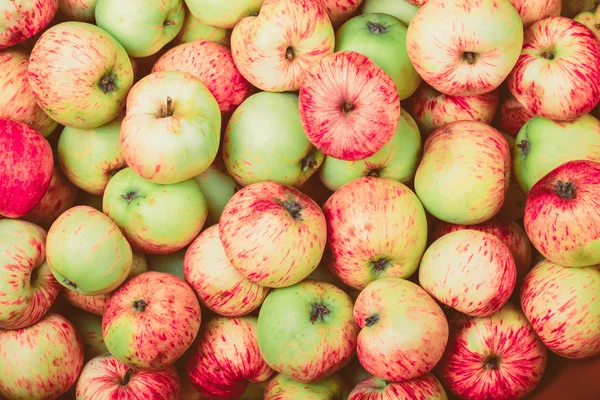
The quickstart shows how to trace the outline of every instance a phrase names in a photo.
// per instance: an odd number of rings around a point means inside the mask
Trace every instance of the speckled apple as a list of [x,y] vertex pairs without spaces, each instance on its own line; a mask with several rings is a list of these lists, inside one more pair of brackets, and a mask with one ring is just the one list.
[[59,0],[11,0],[0,5],[0,49],[4,49],[24,41],[34,36],[45,28],[51,21],[54,17],[58,9]]

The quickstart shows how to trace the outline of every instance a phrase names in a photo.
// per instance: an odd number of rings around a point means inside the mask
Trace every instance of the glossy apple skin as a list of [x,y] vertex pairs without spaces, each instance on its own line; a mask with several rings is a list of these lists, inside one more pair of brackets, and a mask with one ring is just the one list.
[[391,15],[401,20],[404,24],[408,26],[410,22],[420,7],[414,5],[405,0],[363,0],[361,9],[363,14],[372,13],[383,13]]
[[364,289],[370,282],[383,277],[407,278],[414,273],[425,250],[427,238],[427,223],[424,209],[415,194],[404,184],[389,179],[367,177],[357,179],[341,187],[329,198],[323,207],[328,226],[328,243],[333,255],[332,270],[345,284],[356,289]]
[[[373,375],[389,381],[403,381],[415,378],[432,370],[442,356],[448,340],[448,325],[445,315],[437,303],[421,288],[412,282],[402,279],[385,277],[370,283],[359,295],[354,306],[354,319],[362,329],[358,336],[357,352],[359,361],[366,370]],[[407,334],[397,335],[399,330]]]
[[425,142],[423,156],[415,176],[415,190],[426,210],[440,220],[452,223],[469,225],[483,222],[495,216],[501,208],[508,188],[511,170],[511,158],[510,147],[502,134],[495,129],[483,123],[474,121],[457,121],[439,128],[430,135]]
[[52,150],[49,144],[39,132],[24,124],[0,118],[0,148],[2,148],[2,158],[0,158],[0,215],[10,218],[16,218],[21,217],[31,211],[42,198],[46,192],[50,184],[54,167]]
[[247,186],[236,193],[225,207],[219,223],[219,234],[227,257],[240,274],[250,281],[266,287],[284,287],[292,285],[307,277],[319,264],[326,246],[327,227],[323,212],[313,200],[296,189],[269,181],[264,181]]
[[61,315],[50,313],[34,325],[18,330],[0,330],[0,355],[3,361],[0,365],[0,395],[10,399],[20,400],[43,399],[54,399],[67,392],[75,383],[83,365],[83,347],[75,329],[71,323]]
[[101,330],[102,322],[102,318],[101,317],[85,311],[73,308],[66,316],[75,328],[82,342],[84,351],[84,361],[86,362],[96,357],[104,354],[108,351],[104,343]]
[[366,56],[352,51],[342,51],[326,57],[314,68],[309,72],[307,80],[302,86],[299,93],[300,116],[306,136],[315,146],[325,154],[342,160],[353,161],[365,159],[373,155],[387,144],[393,136],[400,120],[400,102],[394,81],[385,72]]
[[597,325],[600,320],[600,267],[596,266],[577,268],[564,267],[547,260],[542,259],[526,276],[521,289],[520,296],[523,311],[535,331],[547,348],[562,357],[573,359],[581,359],[593,357],[600,354],[600,330]]
[[274,373],[262,357],[257,343],[257,317],[245,317],[235,318],[215,317],[206,322],[202,329],[198,340],[190,350],[187,361],[185,365],[188,378],[201,394],[209,398],[222,399],[238,399],[246,389],[249,382],[259,383],[267,380]]
[[226,29],[232,29],[243,19],[248,16],[259,13],[264,0],[236,0],[225,2],[215,2],[211,0],[186,0],[186,3],[192,15],[205,24]]
[[[519,56],[523,42],[523,27],[519,14],[508,0],[485,0],[474,2],[470,0],[456,0],[450,3],[443,0],[431,0],[419,9],[409,25],[407,36],[407,46],[410,59],[417,71],[430,86],[443,93],[455,96],[477,96],[491,91],[499,87],[511,71]],[[474,61],[468,62],[465,53],[475,53]]]
[[251,86],[237,69],[230,51],[225,45],[211,41],[197,40],[190,43],[182,44],[171,49],[161,56],[153,66],[152,72],[169,71],[177,71],[186,72],[198,78],[209,90],[218,102],[221,111],[224,115],[234,110],[247,98],[252,94],[253,90]]
[[514,137],[516,137],[520,130],[526,122],[534,116],[509,92],[501,102],[496,115],[495,125],[499,130],[508,134]]
[[598,193],[600,189],[600,164],[592,161],[580,160],[565,163],[553,170],[537,182],[528,193],[524,217],[524,227],[533,245],[548,260],[567,267],[580,267],[600,264],[600,216],[597,211],[600,206]]
[[579,22],[583,24],[589,28],[595,33],[596,37],[600,39],[600,12],[598,6],[598,2],[594,6],[580,13],[573,18],[574,21]]
[[525,29],[526,28],[540,20],[551,17],[556,17],[561,15],[562,5],[562,0],[510,0],[513,5],[521,17]]
[[[566,121],[572,120],[592,111],[600,99],[600,65],[594,61],[600,58],[600,42],[591,30],[579,23],[564,17],[552,17],[534,23],[525,32],[523,49],[517,63],[507,80],[508,87],[517,100],[532,114],[555,120]],[[545,90],[538,90],[541,86]]]
[[226,168],[218,157],[215,162],[205,171],[201,174],[195,177],[197,183],[205,197],[207,202],[208,214],[205,226],[211,226],[218,223],[225,206],[231,198],[239,189],[238,185],[231,175],[228,174]]
[[279,374],[269,381],[265,391],[264,400],[300,399],[307,400],[322,400],[347,399],[349,392],[347,385],[341,377],[337,374],[329,376],[317,382],[308,384],[296,381],[281,374]]
[[509,303],[489,317],[475,318],[457,314],[451,322],[451,335],[447,348],[439,366],[439,374],[446,387],[465,400],[488,400],[521,399],[532,391],[539,383],[546,367],[547,351],[527,319],[518,306]]
[[32,37],[44,29],[51,21],[54,17],[58,9],[59,0],[12,0],[8,2],[4,2],[0,8],[0,50],[12,46]]
[[[122,46],[110,35],[96,26],[86,23],[69,21],[56,25],[45,32],[36,43],[31,53],[28,69],[30,87],[37,104],[56,121],[63,125],[79,128],[94,128],[107,123],[116,118],[125,105],[127,94],[133,83],[133,71],[130,60]],[[97,56],[89,58],[90,52],[94,52]]]
[[298,91],[309,70],[327,55],[333,53],[335,36],[331,22],[327,14],[317,1],[295,0],[265,0],[258,15],[245,17],[234,28],[231,37],[231,48],[234,61],[241,74],[253,85],[261,90],[273,92]]
[[95,20],[95,8],[98,0],[59,0],[59,4],[58,6],[61,13],[70,20],[84,22],[93,23]]
[[227,125],[223,140],[223,160],[229,174],[242,186],[266,180],[297,187],[303,185],[321,165],[324,157],[307,138],[303,129],[299,112],[298,95],[290,93],[280,93],[260,92],[251,96],[234,111]]
[[403,105],[406,109],[415,119],[419,127],[421,134],[426,137],[438,128],[452,122],[464,120],[477,121],[490,125],[493,120],[499,104],[499,90],[493,90],[490,92],[475,96],[452,96],[441,93],[430,86],[426,83],[422,83],[416,91]]
[[349,396],[347,400],[392,400],[415,399],[440,400],[447,400],[447,395],[441,383],[429,372],[418,377],[402,382],[387,382],[379,378],[374,377],[370,377],[362,381],[355,386]]
[[178,35],[173,41],[175,44],[190,43],[199,40],[204,40],[219,43],[228,47],[230,46],[230,41],[231,31],[228,29],[211,26],[203,23],[191,14],[187,5],[185,8],[185,16],[182,27]]

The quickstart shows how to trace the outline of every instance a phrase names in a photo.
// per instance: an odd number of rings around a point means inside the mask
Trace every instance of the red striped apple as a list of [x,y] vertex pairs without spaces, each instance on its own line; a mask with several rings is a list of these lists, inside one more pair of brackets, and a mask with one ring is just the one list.
[[373,377],[368,378],[358,383],[349,395],[348,400],[391,400],[416,399],[439,400],[447,400],[446,393],[441,383],[430,372],[409,380],[400,382],[391,382],[379,378]]
[[0,50],[22,42],[34,36],[45,28],[51,21],[54,17],[58,9],[59,0],[12,0],[5,2],[0,6]]
[[512,136],[516,137],[520,130],[527,121],[534,116],[509,92],[501,102],[496,115],[496,121],[495,125],[499,130]]
[[279,373],[278,375],[269,381],[265,391],[264,400],[302,399],[319,400],[324,400],[347,399],[349,391],[346,383],[339,375],[335,374],[329,376],[319,381],[308,384],[296,381]]
[[595,33],[596,37],[600,39],[600,3],[596,2],[593,6],[588,9],[583,11],[577,15],[573,18],[576,22],[580,22],[589,28]]
[[540,20],[551,17],[556,17],[561,15],[562,4],[562,0],[510,0],[511,2],[518,12],[525,28]]
[[342,24],[352,16],[362,3],[363,0],[318,0],[318,1],[327,13],[334,27]]

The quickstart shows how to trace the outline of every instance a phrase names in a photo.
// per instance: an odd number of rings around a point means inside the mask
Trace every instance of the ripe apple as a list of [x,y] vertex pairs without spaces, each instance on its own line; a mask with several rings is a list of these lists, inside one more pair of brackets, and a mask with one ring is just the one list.
[[318,265],[322,257],[326,244],[327,227],[323,212],[313,200],[294,188],[269,181],[265,181],[246,186],[235,194],[227,204],[219,221],[219,235],[227,257],[240,274],[250,281],[266,287],[279,288],[292,285],[307,277]]
[[495,126],[497,126],[499,130],[508,134],[514,137],[516,137],[520,130],[526,122],[534,116],[534,115],[527,110],[509,91],[500,103],[500,105],[496,114],[496,122]]
[[101,330],[102,324],[102,319],[101,317],[85,311],[73,308],[73,310],[66,315],[69,320],[74,326],[83,345],[85,362],[86,362],[96,357],[107,353],[107,349],[103,339]]
[[269,381],[265,391],[264,400],[293,399],[322,400],[347,399],[349,392],[346,382],[337,374],[331,375],[319,381],[309,384],[296,381],[279,373],[278,375]]
[[451,336],[443,358],[439,366],[440,376],[448,389],[467,400],[482,399],[497,400],[525,398],[539,383],[545,370],[547,358],[547,350],[518,306],[509,303],[489,317],[475,318],[457,314],[451,322]]
[[356,342],[359,329],[352,317],[352,299],[342,290],[331,284],[312,280],[305,280],[295,285],[272,291],[267,297],[260,310],[258,318],[258,344],[262,355],[269,366],[274,370],[295,380],[306,383],[316,382],[330,375],[345,366],[355,354]]
[[126,278],[130,271],[132,263],[132,251],[129,244],[119,229],[110,218],[98,211],[88,206],[75,206],[64,213],[56,220],[49,230],[46,243],[46,257],[53,274],[62,285],[83,295],[105,294],[117,288]]
[[203,40],[197,40],[192,42],[179,45],[169,50],[159,58],[152,68],[152,72],[171,71],[187,72],[196,77],[207,87],[218,103],[222,114],[228,113],[234,110],[247,98],[251,95],[253,90],[251,86],[237,69],[229,48],[219,43]]
[[127,166],[121,152],[120,135],[120,129],[125,113],[121,113],[117,118],[106,124],[96,128],[84,129],[65,127],[60,135],[58,142],[57,155],[61,168],[69,180],[79,188],[93,195],[102,195],[110,179],[120,170]]
[[503,135],[495,129],[483,123],[474,121],[457,121],[439,128],[430,135],[424,145],[424,153],[415,176],[415,190],[425,209],[435,217],[446,222],[471,225],[483,222],[490,219],[498,213],[502,206],[509,184],[511,168],[511,154],[509,145]]
[[600,266],[577,268],[567,268],[547,260],[541,260],[526,276],[521,289],[520,297],[524,314],[531,323],[535,331],[547,348],[562,357],[573,359],[580,359],[593,357],[600,354],[600,330],[598,324],[600,317]]
[[350,161],[362,160],[373,155],[387,144],[393,136],[400,120],[400,103],[397,90],[392,78],[366,56],[352,51],[341,51],[326,57],[308,73],[309,77],[300,89],[299,96],[300,117],[307,137],[317,148],[327,155],[340,159]]
[[[234,61],[241,74],[253,85],[261,90],[273,92],[298,91],[309,70],[326,56],[334,51],[335,34],[330,20],[326,12],[317,1],[295,0],[265,0],[259,14],[243,18],[234,28],[231,37],[231,48]],[[196,13],[190,5],[191,12],[199,18],[201,12]],[[263,1],[253,0],[256,4]]]
[[75,383],[84,362],[83,347],[74,327],[67,319],[58,314],[50,313],[35,324],[25,328],[16,330],[0,330],[0,349],[2,349],[2,361],[0,365],[0,395],[10,399],[54,399],[67,392]]
[[592,7],[588,9],[583,11],[577,15],[573,18],[576,22],[580,22],[589,28],[595,33],[596,37],[600,39],[600,4],[596,2]]
[[213,317],[204,324],[198,339],[190,351],[185,365],[187,376],[195,387],[203,396],[213,399],[238,399],[246,389],[249,382],[257,383],[266,381],[273,373],[261,355],[257,340],[257,317],[226,318],[222,317]]
[[[185,16],[181,30],[173,42],[177,44],[186,43],[190,43],[199,40],[204,40],[219,43],[228,47],[230,46],[230,39],[231,31],[227,29],[207,25],[203,23],[197,18],[192,15],[187,6],[185,7]],[[214,2],[211,7],[215,6]]]
[[562,0],[562,15],[571,18],[575,17],[578,14],[586,10],[592,9],[596,3],[597,5],[597,0]]
[[225,206],[231,198],[239,189],[238,185],[235,181],[228,173],[220,158],[217,158],[209,168],[201,174],[195,177],[196,182],[205,196],[207,204],[208,213],[206,226],[211,226],[218,223]]
[[29,87],[27,70],[29,61],[29,53],[25,50],[14,47],[0,52],[0,85],[3,89],[3,94],[0,100],[0,118],[5,118],[28,125],[40,133],[44,136],[50,135],[58,124],[48,116],[36,103]]
[[324,9],[328,15],[334,27],[337,27],[341,25],[346,22],[349,18],[353,16],[360,6],[363,0],[317,0]]
[[427,373],[412,379],[401,382],[391,382],[375,377],[370,377],[362,381],[356,385],[350,394],[347,400],[382,400],[405,399],[447,400],[447,395],[442,385],[433,374]]
[[125,105],[127,95],[133,83],[133,70],[128,55],[122,46],[108,33],[92,24],[71,21],[58,24],[45,32],[36,43],[31,53],[28,67],[29,83],[33,96],[39,106],[54,120],[63,125],[78,128],[94,128],[105,124],[116,118]]
[[14,45],[20,43],[42,31],[51,21],[54,17],[58,9],[58,4],[59,0],[10,0],[9,2],[5,2],[1,5],[0,22],[0,50]]
[[327,201],[323,207],[328,229],[328,243],[333,255],[332,271],[348,286],[358,289],[363,289],[372,281],[385,277],[407,278],[414,273],[425,250],[427,239],[427,223],[424,209],[415,194],[404,184],[388,179],[365,177],[354,180],[338,189]]
[[227,125],[223,140],[223,160],[230,175],[242,186],[266,180],[292,186],[302,186],[320,166],[323,160],[323,154],[317,150],[305,135],[300,118],[298,96],[292,93],[280,93],[260,92],[251,96],[234,111]]
[[364,0],[362,4],[362,14],[382,13],[391,15],[401,20],[404,24],[408,26],[410,22],[420,7],[412,4],[406,0]]
[[68,20],[92,23],[96,22],[95,21],[95,8],[98,0],[59,0],[59,5],[58,3],[59,10]]
[[524,27],[527,28],[535,22],[547,18],[561,16],[562,0],[510,0],[513,5],[521,17]]
[[499,104],[499,90],[493,90],[490,92],[475,96],[451,96],[440,92],[423,82],[412,96],[403,104],[406,109],[415,119],[419,127],[421,133],[425,138],[435,130],[449,123],[463,120],[478,121],[487,124],[491,124]]
[[220,138],[221,116],[218,103],[208,89],[199,79],[188,73],[171,71],[153,73],[143,78],[134,85],[127,98],[127,113],[122,123],[120,132],[122,151],[126,163],[139,175],[158,184],[168,184],[177,183],[191,178],[205,171],[217,156]]
[[407,26],[390,14],[365,14],[357,16],[344,23],[336,32],[335,51],[355,51],[368,57],[373,61],[387,74],[393,79],[401,101],[412,95],[417,89],[422,80],[411,63],[406,48],[406,40]]
[[50,184],[53,171],[53,161],[52,150],[49,144],[42,135],[27,125],[0,117],[0,147],[3,151],[0,160],[0,215],[9,218],[17,218],[23,216],[32,210],[45,194]]
[[184,258],[188,247],[185,247],[173,253],[165,254],[147,254],[146,257],[148,265],[148,270],[153,271],[169,273],[178,277],[183,280],[185,279],[184,274]]
[[573,120],[592,111],[600,99],[600,65],[596,62],[600,57],[600,42],[591,30],[579,23],[565,17],[552,17],[534,23],[525,32],[523,49],[516,65],[507,80],[510,91],[521,104],[532,114],[561,121]]
[[354,319],[362,329],[358,336],[357,352],[360,363],[370,374],[389,381],[403,381],[415,378],[432,370],[442,356],[448,340],[448,324],[444,313],[435,301],[421,288],[412,282],[402,279],[386,277],[372,282],[359,294],[354,306]]
[[245,17],[258,14],[261,10],[261,6],[264,0],[232,0],[225,2],[215,2],[212,0],[184,0],[192,15],[201,22],[207,25],[227,29],[232,29]]

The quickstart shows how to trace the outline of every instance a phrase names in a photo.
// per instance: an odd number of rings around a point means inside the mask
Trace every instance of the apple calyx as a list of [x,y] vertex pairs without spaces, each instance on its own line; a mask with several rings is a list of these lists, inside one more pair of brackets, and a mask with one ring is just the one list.
[[559,179],[556,183],[555,193],[562,199],[565,200],[571,200],[575,198],[576,197],[576,193],[575,186],[570,182],[564,182],[560,180]]
[[542,52],[541,57],[548,60],[553,60],[555,57],[554,53],[551,51],[547,50]]
[[134,309],[139,312],[144,312],[146,308],[149,305],[142,299],[140,299],[135,301],[132,303]]
[[314,324],[317,320],[325,321],[324,320],[324,316],[328,314],[329,314],[329,309],[328,311],[327,307],[322,304],[315,303],[314,305],[313,303],[313,309],[311,313],[310,320],[310,322]]
[[373,268],[374,272],[378,273],[383,272],[386,268],[390,266],[391,262],[390,260],[385,258],[382,258],[371,262],[371,267]]
[[164,23],[164,25],[165,27],[170,26],[176,25],[176,22],[173,20],[166,20]]
[[129,368],[127,368],[120,382],[122,386],[123,386],[127,385],[130,381],[133,374],[133,369]]
[[77,289],[78,286],[73,282],[71,281],[67,278],[63,278],[63,283],[74,290]]
[[171,117],[173,114],[172,102],[173,103],[171,96],[167,96],[166,101],[166,106],[162,104],[157,114],[158,118],[164,118]]
[[381,24],[368,21],[367,26],[372,34],[382,34],[386,33],[389,29],[389,28]]
[[500,363],[500,358],[497,356],[489,356],[485,362],[485,368],[488,370],[494,371],[499,369]]
[[520,149],[524,157],[525,155],[525,158],[528,154],[531,148],[531,147],[530,143],[526,140],[521,140],[521,142],[515,146]]
[[464,58],[468,65],[472,65],[475,63],[476,59],[476,53],[470,52],[465,52],[463,55]]
[[108,94],[110,92],[114,91],[116,88],[115,80],[116,76],[114,73],[109,73],[100,80],[99,84],[102,89],[104,94]]
[[32,270],[30,276],[30,282],[32,282],[32,283],[36,281],[39,275],[39,268],[36,268]]
[[128,203],[129,205],[132,201],[140,196],[138,192],[134,191],[130,191],[125,194],[120,196],[124,199],[128,201]]
[[292,200],[288,200],[281,203],[284,208],[288,211],[292,218],[296,220],[300,220],[301,219],[303,207],[296,201]]
[[312,170],[317,166],[316,157],[316,151],[317,150],[313,149],[300,161],[301,169],[303,173],[306,173]]
[[379,314],[375,314],[366,318],[365,319],[365,325],[366,327],[370,327],[374,325],[379,321],[380,316]]
[[373,169],[368,172],[367,176],[372,177],[378,178],[382,172],[381,169],[377,168],[375,169]]
[[292,47],[287,47],[286,51],[285,52],[285,59],[288,61],[292,61],[294,58],[294,51]]
[[342,112],[347,115],[354,109],[354,105],[348,100],[344,100],[341,107]]

